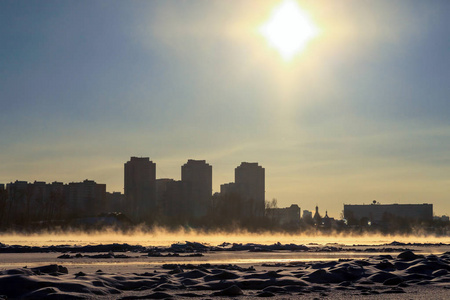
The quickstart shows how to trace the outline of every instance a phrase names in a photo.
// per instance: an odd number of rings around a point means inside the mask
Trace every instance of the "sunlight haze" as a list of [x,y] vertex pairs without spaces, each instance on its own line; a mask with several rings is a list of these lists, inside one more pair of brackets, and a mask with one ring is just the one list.
[[450,214],[450,83],[450,34],[449,1],[251,1],[174,1],[7,1],[0,1],[0,184],[17,181],[78,182],[88,179],[107,185],[107,191],[124,192],[124,164],[133,156],[149,157],[156,165],[156,178],[181,179],[181,167],[189,159],[206,160],[213,168],[213,192],[220,192],[220,185],[234,181],[234,170],[242,162],[256,162],[265,168],[266,200],[277,198],[279,208],[297,204],[302,209],[313,211],[317,204],[321,213],[339,219],[344,204],[395,203],[433,203],[435,215]]
[[275,8],[270,18],[260,29],[261,34],[266,38],[271,46],[277,49],[284,60],[289,61],[297,54],[302,51],[303,51],[310,39],[312,39],[318,35],[319,30],[304,11],[301,10],[296,1],[290,0],[286,0],[280,4],[280,6]]

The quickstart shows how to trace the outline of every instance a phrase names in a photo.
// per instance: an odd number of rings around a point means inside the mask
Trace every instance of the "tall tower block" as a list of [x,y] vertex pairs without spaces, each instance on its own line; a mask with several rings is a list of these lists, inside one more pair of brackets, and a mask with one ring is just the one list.
[[265,210],[265,169],[257,163],[242,162],[240,166],[235,169],[235,182],[244,200],[251,205],[249,206],[251,211],[247,212],[250,216],[257,217],[263,217]]
[[202,217],[206,215],[211,205],[212,197],[212,166],[208,164],[205,160],[195,160],[189,159],[187,163],[182,166],[181,171],[181,181],[186,183],[188,187],[187,200],[188,206],[190,211],[187,213],[192,217]]
[[135,221],[143,221],[147,219],[155,212],[157,204],[156,201],[156,164],[151,161],[148,157],[131,157],[130,161],[126,162],[124,166],[124,190],[127,208],[126,211]]

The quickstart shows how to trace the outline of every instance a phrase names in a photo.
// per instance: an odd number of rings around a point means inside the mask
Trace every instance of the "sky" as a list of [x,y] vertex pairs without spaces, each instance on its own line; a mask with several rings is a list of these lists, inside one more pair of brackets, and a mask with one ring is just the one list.
[[450,32],[450,1],[360,1],[296,1],[321,32],[306,45],[305,50],[286,62],[261,34],[260,29],[282,1],[200,1],[98,1],[1,0],[0,6],[0,184],[17,180],[77,182],[88,179],[107,184],[107,191],[123,191],[123,165],[132,156],[149,157],[156,165],[157,178],[181,178],[181,166],[189,159],[203,159],[213,166],[213,192],[220,192],[220,184],[234,181],[234,168],[244,161],[257,162],[266,169],[266,200],[277,198],[279,208],[297,204],[303,209],[312,210],[318,205],[321,213],[339,218],[344,204],[367,204],[375,200],[381,203],[433,203],[435,215],[450,214]]

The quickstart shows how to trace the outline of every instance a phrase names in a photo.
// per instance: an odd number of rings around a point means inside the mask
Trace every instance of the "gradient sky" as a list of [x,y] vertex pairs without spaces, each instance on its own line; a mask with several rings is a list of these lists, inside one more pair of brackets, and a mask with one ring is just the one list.
[[243,161],[258,162],[266,169],[266,199],[277,198],[281,208],[295,202],[303,209],[313,210],[317,203],[323,215],[327,209],[331,217],[339,217],[344,203],[355,204],[369,203],[376,200],[382,203],[433,203],[435,215],[450,214],[450,1],[299,1],[322,32],[301,55],[287,64],[257,31],[280,1],[15,1],[1,0],[0,6],[0,183],[7,183],[15,180],[76,182],[88,179],[107,184],[107,191],[123,191],[123,164],[132,156],[147,156],[157,164],[157,178],[181,179],[181,166],[189,159],[204,159],[213,166],[213,191],[220,191],[220,184],[234,181],[234,168]]

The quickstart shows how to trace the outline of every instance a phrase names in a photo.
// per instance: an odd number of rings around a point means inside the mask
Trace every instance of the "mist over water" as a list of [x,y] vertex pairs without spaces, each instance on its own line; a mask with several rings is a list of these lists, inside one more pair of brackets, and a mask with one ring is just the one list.
[[381,245],[391,243],[395,241],[400,243],[445,244],[450,244],[450,236],[438,236],[422,234],[418,235],[409,235],[353,234],[311,232],[307,234],[303,233],[260,232],[254,233],[245,231],[227,232],[208,232],[182,229],[173,231],[161,228],[156,228],[150,231],[137,229],[126,233],[113,230],[105,230],[94,232],[73,231],[32,233],[26,234],[13,232],[0,234],[0,243],[8,245],[47,246],[56,245],[77,245],[82,246],[87,245],[110,244],[116,243],[121,244],[125,243],[133,245],[152,246],[169,246],[175,243],[188,241],[207,244],[214,246],[224,243],[250,243],[270,245],[276,243],[286,244],[323,245],[329,244],[350,245]]

